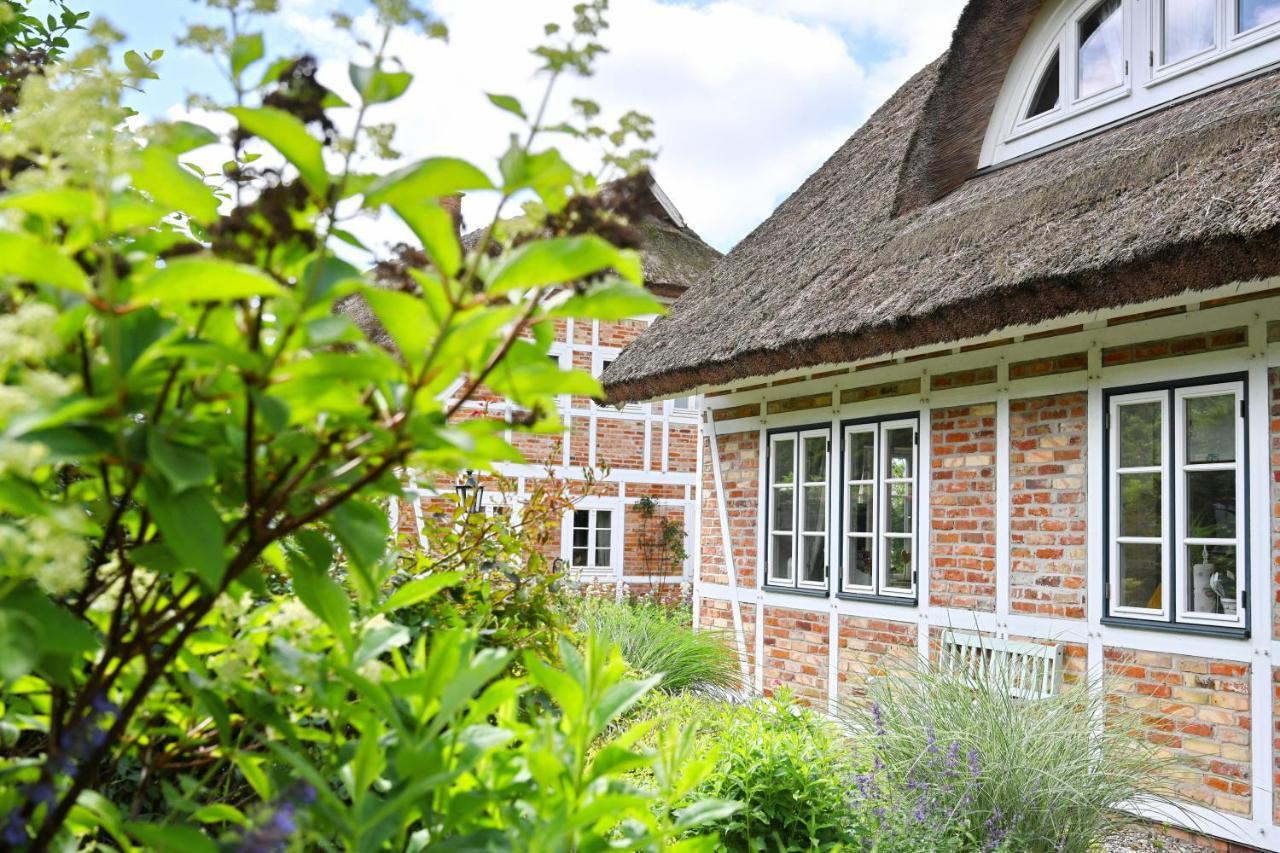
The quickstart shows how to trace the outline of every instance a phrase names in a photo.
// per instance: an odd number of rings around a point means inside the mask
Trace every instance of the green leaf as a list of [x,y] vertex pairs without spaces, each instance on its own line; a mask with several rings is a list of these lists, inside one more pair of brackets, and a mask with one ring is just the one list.
[[391,612],[416,605],[433,597],[442,590],[456,585],[462,578],[462,572],[453,571],[434,574],[407,582],[390,595],[383,606],[383,612]]
[[41,656],[42,626],[31,614],[11,609],[0,609],[0,681],[11,682],[31,672],[36,666]]
[[218,846],[202,832],[192,827],[170,824],[161,825],[157,824],[129,823],[125,826],[129,833],[149,849],[161,853],[216,853]]
[[689,807],[676,811],[677,821],[675,829],[679,831],[687,830],[719,821],[729,817],[743,808],[740,803],[728,800],[706,799],[696,802]]
[[178,444],[167,440],[154,428],[148,431],[148,454],[151,461],[170,484],[174,494],[179,494],[189,488],[208,484],[212,481],[214,472],[213,466],[203,449]]
[[222,521],[207,489],[189,489],[179,494],[173,494],[164,482],[150,477],[147,481],[148,508],[168,547],[182,562],[185,567],[193,570],[208,589],[215,590],[219,587],[225,567],[223,550],[224,534]]
[[256,296],[279,296],[288,292],[267,275],[252,267],[211,258],[186,258],[171,261],[163,268],[150,275],[136,290],[131,303],[138,306],[152,303],[167,304],[236,300]]
[[264,56],[264,46],[263,37],[261,33],[239,35],[231,46],[230,57],[233,75],[238,78],[247,67],[260,59]]
[[452,215],[437,204],[431,203],[413,204],[402,199],[391,205],[394,211],[416,235],[436,268],[446,276],[456,276],[462,264],[462,250],[458,240],[456,224]]
[[353,658],[354,666],[360,666],[369,661],[375,659],[392,648],[396,648],[406,645],[411,639],[408,629],[401,625],[393,623],[387,623],[366,631]]
[[150,138],[152,142],[178,155],[218,142],[218,136],[206,127],[187,121],[178,121],[167,123],[157,124],[150,129]]
[[437,326],[423,300],[410,294],[369,286],[365,288],[364,297],[376,316],[409,364],[415,364],[420,362],[435,334]]
[[14,209],[40,216],[46,219],[60,219],[70,221],[87,218],[93,215],[96,206],[94,196],[89,191],[63,187],[58,189],[35,190],[8,194],[0,197],[0,209]]
[[620,250],[598,236],[589,235],[536,241],[525,245],[508,254],[491,272],[487,290],[497,293],[576,281],[590,275],[612,269],[622,276],[639,284],[644,280],[639,258],[635,252]]
[[522,119],[527,120],[527,116],[519,100],[510,95],[490,93],[486,93],[487,97],[493,105]]
[[80,267],[52,246],[28,234],[17,232],[0,232],[0,276],[10,276],[85,295],[91,292],[89,280]]
[[351,611],[350,601],[340,585],[327,572],[327,562],[322,565],[305,560],[293,560],[290,565],[294,591],[305,606],[333,630],[336,635],[345,642],[349,641],[351,633],[350,625]]
[[585,293],[576,293],[557,306],[549,310],[544,316],[550,318],[569,318],[614,321],[645,315],[665,313],[665,306],[644,288],[632,283],[618,279],[610,279],[593,286]]
[[365,198],[366,205],[373,206],[385,203],[421,204],[424,200],[436,199],[466,191],[494,189],[493,184],[481,170],[466,161],[454,158],[439,157],[426,159],[385,176],[376,181],[370,186]]
[[302,178],[316,195],[323,197],[327,192],[329,184],[328,174],[324,163],[321,143],[309,134],[301,121],[288,113],[272,107],[234,108],[228,110],[239,122],[244,129],[268,142],[297,168]]
[[328,524],[349,558],[354,570],[353,577],[357,585],[357,591],[362,601],[371,601],[376,594],[372,577],[373,570],[386,551],[390,532],[389,521],[381,508],[373,504],[355,500],[351,500],[336,507],[327,518]]
[[171,210],[183,212],[199,223],[208,224],[217,218],[219,204],[212,188],[207,186],[196,176],[179,164],[176,154],[157,146],[150,146],[141,153],[141,166],[132,174],[134,186],[151,196],[156,202]]
[[364,67],[351,63],[349,67],[349,76],[352,84],[365,104],[376,104],[388,102],[399,98],[407,89],[413,79],[413,75],[407,72],[389,72],[380,68]]
[[244,828],[250,825],[249,819],[238,809],[226,803],[211,803],[201,807],[192,814],[192,819],[200,823],[230,823]]

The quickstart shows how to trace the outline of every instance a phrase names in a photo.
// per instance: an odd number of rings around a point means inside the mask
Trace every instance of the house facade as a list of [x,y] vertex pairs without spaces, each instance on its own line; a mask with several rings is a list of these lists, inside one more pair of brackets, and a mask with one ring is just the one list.
[[[684,595],[693,572],[698,417],[692,397],[614,406],[586,397],[566,396],[556,400],[564,433],[544,434],[512,429],[505,437],[525,457],[522,463],[499,462],[491,475],[481,476],[485,512],[518,515],[530,495],[556,481],[567,485],[576,502],[563,519],[559,539],[549,544],[548,558],[561,560],[567,577],[607,593],[674,598]],[[642,240],[641,255],[647,289],[669,305],[721,257],[692,230],[658,184],[650,178],[638,221],[632,222]],[[556,320],[551,353],[562,369],[577,369],[599,376],[654,320],[650,315],[617,321]],[[393,511],[398,530],[411,538],[420,535],[425,514],[439,510],[439,502],[457,500],[451,491],[443,497],[437,488],[416,482],[410,473],[405,497]],[[491,417],[511,423],[520,415],[510,402],[483,388],[460,410],[460,418]],[[682,528],[684,559],[663,541],[663,522]],[[474,234],[462,239],[474,244]]]
[[964,11],[949,52],[906,84],[784,204],[630,346],[604,376],[612,401],[660,400],[692,392],[701,400],[694,618],[735,637],[748,678],[762,692],[784,685],[816,705],[836,707],[901,661],[933,656],[953,633],[1058,646],[1067,679],[1104,674],[1112,703],[1144,713],[1143,736],[1176,759],[1176,789],[1187,809],[1156,816],[1229,841],[1280,850],[1280,264],[1280,4],[1242,0],[973,0]]

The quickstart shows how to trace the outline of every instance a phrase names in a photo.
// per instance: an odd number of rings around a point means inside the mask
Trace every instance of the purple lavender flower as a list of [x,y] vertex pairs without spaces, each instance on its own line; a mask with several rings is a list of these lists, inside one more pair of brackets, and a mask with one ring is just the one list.
[[917,823],[924,823],[927,817],[926,804],[925,798],[921,798],[918,802],[913,813],[913,817]]
[[887,733],[883,721],[882,711],[878,702],[873,702],[871,708],[873,721],[876,728],[876,734],[882,737]]
[[53,787],[48,781],[42,781],[28,786],[28,796],[31,801],[43,804],[52,804],[55,800],[55,792]]
[[944,761],[944,766],[948,773],[955,771],[959,764],[959,757],[960,747],[957,740],[952,740]]
[[4,831],[1,835],[6,845],[15,848],[26,844],[29,840],[25,823],[19,810],[15,807],[9,814]]
[[119,713],[119,708],[106,697],[105,694],[98,694],[93,697],[90,703],[93,710],[100,714],[110,714],[114,715]]
[[934,727],[931,725],[926,728],[926,751],[931,754],[936,754],[939,750],[937,743],[936,735]]
[[969,772],[974,776],[978,776],[980,772],[979,757],[978,752],[975,748],[970,748],[967,755]]

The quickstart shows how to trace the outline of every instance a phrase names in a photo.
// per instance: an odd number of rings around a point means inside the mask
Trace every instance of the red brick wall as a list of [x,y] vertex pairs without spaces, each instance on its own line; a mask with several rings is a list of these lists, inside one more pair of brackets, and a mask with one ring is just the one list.
[[889,672],[910,666],[917,651],[917,628],[915,624],[844,615],[840,615],[838,625],[838,695],[842,698],[864,696],[866,691],[867,678],[882,676]]
[[599,345],[603,346],[623,348],[636,339],[649,325],[646,321],[631,319],[616,322],[604,321],[599,322]]
[[[759,435],[755,430],[718,436],[722,481],[727,497],[726,503],[738,586],[754,587],[757,554],[758,482],[760,459]],[[702,477],[701,533],[702,565],[702,581],[712,583],[728,584],[728,577],[723,556],[723,536],[720,524],[709,439],[706,444]]]
[[696,459],[698,435],[698,427],[691,425],[678,425],[673,424],[669,427],[667,448],[668,460],[668,470],[673,472],[692,473],[696,470]]
[[[669,554],[661,544],[661,525],[664,518],[684,527],[684,507],[670,506],[657,506],[651,519],[645,519],[636,507],[635,502],[629,500],[625,510],[624,537],[624,566],[627,577],[677,576],[682,573],[682,566],[671,566]],[[686,543],[686,550],[692,546]]]
[[568,433],[569,447],[570,451],[569,458],[571,465],[580,466],[586,466],[590,464],[590,446],[591,420],[584,416],[575,416],[570,419]]
[[515,448],[521,452],[528,463],[538,465],[549,463],[556,465],[562,464],[563,459],[563,434],[547,435],[519,432],[514,432],[512,442]]
[[932,452],[931,517],[932,534],[929,559],[931,603],[935,605],[995,612],[995,404],[980,404],[940,409],[932,411],[930,435]]
[[1109,697],[1116,706],[1142,715],[1144,737],[1177,763],[1171,775],[1177,796],[1224,812],[1248,816],[1251,811],[1250,664],[1179,655],[1108,648],[1104,650],[1105,672],[1112,680]]
[[1084,392],[1010,401],[1010,551],[1011,583],[1010,608],[1015,612],[1074,619],[1086,619],[1087,542],[1086,537],[1086,476],[1087,396]]
[[828,653],[829,647],[828,614],[765,606],[763,623],[764,627],[764,692],[770,696],[781,687],[789,687],[797,698],[816,706],[824,705],[828,698]]
[[[731,605],[729,601],[706,598],[701,599],[699,630],[704,631],[715,631],[721,633],[731,645],[735,642]],[[755,658],[755,604],[741,604],[745,649],[739,649],[740,656],[745,657],[750,672],[754,672]]]
[[612,469],[642,470],[644,465],[645,427],[642,421],[617,419],[599,416],[596,420],[596,464],[600,466],[608,465]]

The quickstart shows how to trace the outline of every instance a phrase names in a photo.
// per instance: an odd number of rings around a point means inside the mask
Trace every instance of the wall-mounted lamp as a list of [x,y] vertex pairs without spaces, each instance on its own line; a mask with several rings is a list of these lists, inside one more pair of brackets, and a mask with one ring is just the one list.
[[460,505],[468,516],[481,510],[484,488],[478,481],[474,471],[468,469],[455,486]]

